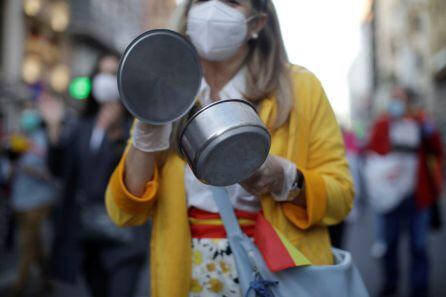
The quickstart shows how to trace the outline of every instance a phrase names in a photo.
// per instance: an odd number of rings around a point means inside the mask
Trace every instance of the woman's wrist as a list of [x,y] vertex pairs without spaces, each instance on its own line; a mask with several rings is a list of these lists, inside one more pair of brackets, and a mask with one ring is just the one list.
[[126,156],[124,174],[124,183],[129,192],[136,196],[140,196],[143,195],[146,186],[149,181],[153,179],[154,170],[155,162],[155,157],[153,153],[144,152],[139,150],[132,145],[129,150]]
[[301,207],[306,208],[307,206],[305,195],[305,181],[303,173],[298,169],[296,169],[297,171],[295,183],[295,189],[290,191],[290,193],[289,197],[291,202],[296,205]]
[[280,202],[290,202],[300,195],[303,185],[303,174],[297,169],[296,165],[292,162],[286,159],[275,156],[280,165],[282,169],[281,180],[281,186],[279,190],[273,191],[271,193],[275,201]]
[[297,205],[302,207],[306,207],[306,201],[304,193],[305,182],[303,173],[298,169],[296,169],[296,173],[295,178],[292,185],[291,186],[289,191],[288,194],[287,202],[291,202]]
[[290,200],[292,200],[295,198],[299,197],[302,193],[304,188],[305,182],[303,173],[298,169],[296,167],[296,173],[295,178],[291,187],[289,194]]

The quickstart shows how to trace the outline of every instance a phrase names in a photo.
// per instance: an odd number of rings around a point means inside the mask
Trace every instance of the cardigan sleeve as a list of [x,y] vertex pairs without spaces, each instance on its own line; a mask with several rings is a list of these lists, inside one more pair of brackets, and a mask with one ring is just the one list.
[[105,195],[105,202],[108,213],[113,222],[120,227],[135,226],[144,224],[150,216],[154,207],[159,186],[159,170],[155,164],[153,178],[145,186],[144,193],[140,196],[133,195],[126,187],[124,182],[125,166],[125,161],[128,153],[128,149],[130,145],[130,141],[129,141],[126,149],[117,167],[110,178]]
[[308,114],[308,153],[306,165],[298,167],[304,175],[305,183],[305,198],[307,202],[307,207],[303,208],[290,203],[284,204],[283,209],[286,217],[301,229],[306,229],[316,225],[330,225],[338,223],[344,219],[353,206],[354,192],[352,180],[345,154],[345,148],[340,128],[322,86],[315,76],[311,74],[310,83],[312,89],[308,93],[310,102],[304,112]]

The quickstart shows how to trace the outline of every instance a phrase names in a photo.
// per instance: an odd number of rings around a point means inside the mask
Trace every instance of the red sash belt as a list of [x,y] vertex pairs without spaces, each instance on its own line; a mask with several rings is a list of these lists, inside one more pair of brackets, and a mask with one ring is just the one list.
[[[191,208],[188,210],[190,226],[192,238],[211,238],[215,239],[220,238],[226,238],[227,236],[223,223],[218,213],[213,213],[202,210],[195,208]],[[250,237],[253,237],[254,231],[255,223],[258,213],[235,210],[235,213],[241,227],[242,231]]]

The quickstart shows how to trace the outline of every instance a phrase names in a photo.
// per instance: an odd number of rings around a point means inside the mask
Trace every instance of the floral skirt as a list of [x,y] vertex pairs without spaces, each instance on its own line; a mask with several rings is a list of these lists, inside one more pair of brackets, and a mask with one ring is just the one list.
[[239,284],[235,261],[227,239],[192,238],[192,279],[189,297],[211,297],[215,296],[228,297],[242,297]]

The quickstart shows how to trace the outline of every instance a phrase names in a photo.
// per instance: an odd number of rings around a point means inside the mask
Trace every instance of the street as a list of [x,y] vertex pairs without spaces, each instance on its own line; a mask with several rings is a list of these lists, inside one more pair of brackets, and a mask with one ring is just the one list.
[[[358,218],[357,222],[348,225],[346,232],[346,240],[347,248],[352,252],[354,260],[369,290],[371,296],[376,296],[380,286],[381,276],[378,260],[373,258],[370,253],[370,248],[373,240],[372,215],[370,211],[366,211],[363,215]],[[446,244],[446,232],[444,228],[441,232],[431,233],[430,240],[431,280],[432,297],[441,297],[445,296],[446,290],[446,283],[443,276],[446,275],[446,257],[444,257],[443,251]],[[15,275],[14,271],[16,256],[11,254],[7,259],[1,258],[0,265],[0,296],[4,296],[3,293],[8,285],[13,281]],[[88,297],[82,282],[76,286],[71,286],[60,283],[56,284],[54,293],[51,297]],[[148,296],[149,292],[148,285],[148,265],[145,265],[144,272],[141,274],[136,297]],[[406,271],[409,264],[408,260],[408,246],[407,237],[404,237],[401,243],[400,248],[401,271]],[[407,296],[407,274],[403,275],[401,296]],[[444,214],[446,210],[444,200],[442,204]]]
[[[373,236],[372,221],[373,217],[371,212],[367,211],[364,215],[359,218],[357,222],[349,226],[349,230],[346,231],[347,235],[347,248],[352,252],[353,258],[366,284],[371,296],[376,296],[380,288],[381,272],[379,265],[379,261],[371,256],[370,250],[373,240]],[[443,278],[446,274],[446,258],[443,253],[446,242],[446,232],[444,225],[442,231],[430,233],[430,247],[431,281],[431,297],[442,297],[446,296],[446,283]],[[400,268],[402,280],[401,296],[410,296],[407,294],[408,280],[408,273],[403,273],[407,271],[410,264],[408,256],[409,248],[407,235],[405,234],[400,244]],[[444,201],[442,201],[443,215],[446,210]]]
[[[255,215],[261,208],[278,228],[316,263],[330,263],[330,242],[322,224],[346,221],[330,230],[333,244],[349,251],[372,297],[395,295],[395,256],[399,256],[399,297],[418,296],[446,297],[446,256],[442,255],[446,245],[446,197],[439,201],[439,216],[445,225],[430,231],[428,211],[443,192],[446,179],[446,0],[356,0],[338,1],[272,0],[214,1],[182,0],[0,0],[0,215],[0,297],[90,297],[89,290],[97,296],[146,297],[150,295],[150,273],[156,278],[152,286],[159,296],[183,297],[189,289],[202,295],[225,296],[240,282],[227,272],[235,270],[227,245],[222,254],[215,240],[203,250],[216,252],[204,262],[200,244],[192,245],[192,260],[186,252],[190,250],[189,229],[193,239],[224,238],[210,189],[202,184],[235,186],[227,193],[245,229],[255,229]],[[137,226],[150,218],[155,221],[152,268],[149,274],[147,231]],[[372,196],[354,202],[362,207],[344,218],[351,204],[355,186],[358,197]],[[375,250],[378,228],[391,248],[386,255],[385,244]],[[414,236],[409,240],[407,231],[398,233],[398,227],[407,221]],[[373,208],[387,213],[386,224],[377,221]],[[67,279],[77,279],[73,285],[54,281],[55,275]],[[426,207],[425,212],[415,209],[407,197],[414,197],[417,205]],[[395,254],[395,234],[400,234],[399,251]],[[350,291],[343,285],[332,294]],[[319,279],[313,279],[307,283],[318,286]],[[219,260],[220,253],[232,262]],[[285,253],[275,251],[276,260]],[[385,253],[386,271],[381,268]],[[136,226],[133,230],[115,226]]]

